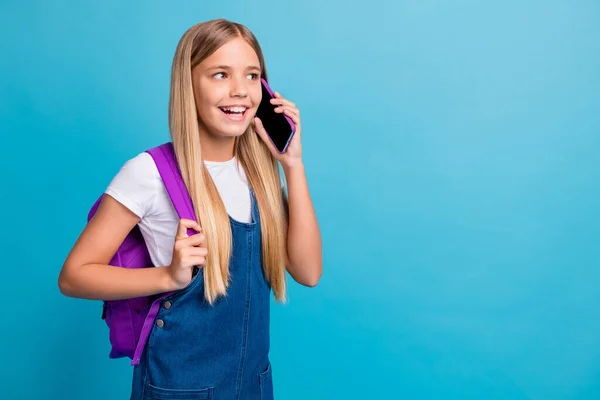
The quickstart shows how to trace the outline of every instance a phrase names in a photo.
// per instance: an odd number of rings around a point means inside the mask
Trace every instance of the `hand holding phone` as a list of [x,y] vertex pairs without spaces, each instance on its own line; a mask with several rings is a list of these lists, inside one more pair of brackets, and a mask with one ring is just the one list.
[[275,112],[275,105],[271,104],[270,100],[276,97],[264,78],[261,78],[262,94],[262,99],[257,111],[256,116],[260,119],[267,134],[277,150],[281,153],[285,153],[296,130],[296,126],[290,118],[282,113]]

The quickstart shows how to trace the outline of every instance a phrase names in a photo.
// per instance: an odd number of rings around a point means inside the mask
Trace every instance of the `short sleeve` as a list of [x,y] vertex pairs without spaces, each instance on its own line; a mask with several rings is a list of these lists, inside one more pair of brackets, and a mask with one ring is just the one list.
[[129,209],[139,217],[142,218],[149,212],[152,202],[160,187],[160,176],[153,160],[149,153],[143,152],[126,162],[109,184],[105,192]]

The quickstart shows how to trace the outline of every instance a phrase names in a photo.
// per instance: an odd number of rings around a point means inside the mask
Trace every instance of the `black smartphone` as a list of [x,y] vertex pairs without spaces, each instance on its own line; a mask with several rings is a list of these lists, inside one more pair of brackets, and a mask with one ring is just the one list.
[[257,110],[256,116],[260,119],[269,137],[274,145],[280,153],[285,153],[296,130],[296,126],[290,118],[282,113],[278,113],[274,111],[276,105],[270,104],[270,99],[275,97],[273,92],[264,78],[261,78],[262,94],[262,99]]

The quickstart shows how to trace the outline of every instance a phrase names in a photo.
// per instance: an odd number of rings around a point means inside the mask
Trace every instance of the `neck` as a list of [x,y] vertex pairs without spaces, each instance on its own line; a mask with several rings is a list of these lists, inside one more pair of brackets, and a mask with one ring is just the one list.
[[235,151],[235,137],[227,137],[217,138],[208,134],[202,130],[200,130],[200,137],[202,145],[202,157],[204,161],[219,162],[223,162],[231,160],[233,158]]

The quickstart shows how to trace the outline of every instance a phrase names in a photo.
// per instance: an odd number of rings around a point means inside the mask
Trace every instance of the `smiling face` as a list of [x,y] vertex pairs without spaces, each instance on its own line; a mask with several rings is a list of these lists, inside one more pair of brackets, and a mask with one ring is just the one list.
[[202,141],[212,141],[226,139],[232,139],[243,134],[247,129],[256,113],[257,109],[262,97],[260,64],[258,56],[250,44],[240,36],[226,43],[195,67],[192,71],[196,108],[199,119]]

